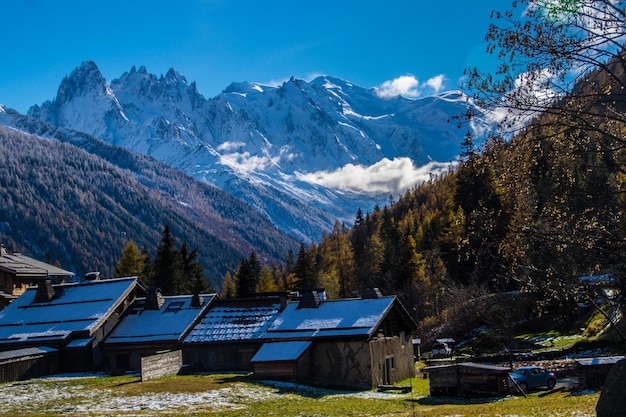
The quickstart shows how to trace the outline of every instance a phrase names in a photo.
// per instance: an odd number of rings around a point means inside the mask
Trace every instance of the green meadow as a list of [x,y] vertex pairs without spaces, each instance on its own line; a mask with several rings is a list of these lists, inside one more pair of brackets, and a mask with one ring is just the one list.
[[61,376],[0,384],[0,416],[112,416],[302,416],[405,416],[453,417],[504,416],[516,417],[535,416],[594,416],[599,393],[593,392],[574,393],[565,391],[557,392],[535,391],[526,397],[510,396],[502,398],[478,399],[438,398],[429,397],[429,380],[415,378],[402,384],[412,384],[413,391],[407,394],[379,393],[374,390],[357,392],[335,391],[273,381],[256,381],[251,375],[235,374],[211,374],[170,377],[144,382],[137,376]]

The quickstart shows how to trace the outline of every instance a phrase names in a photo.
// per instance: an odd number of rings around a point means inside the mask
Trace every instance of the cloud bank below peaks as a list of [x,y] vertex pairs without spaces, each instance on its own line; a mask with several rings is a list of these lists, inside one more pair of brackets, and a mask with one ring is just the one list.
[[391,160],[384,158],[375,164],[370,166],[348,164],[343,167],[331,172],[327,171],[320,171],[312,173],[298,175],[298,179],[310,183],[338,190],[357,193],[402,195],[408,190],[430,179],[434,176],[444,173],[456,166],[456,162],[432,162],[420,167],[416,167],[411,159],[406,157],[401,157]]
[[417,98],[426,95],[439,93],[444,87],[445,76],[442,74],[436,76],[429,79],[425,83],[420,83],[419,80],[413,75],[409,74],[390,80],[386,81],[376,88],[376,94],[381,98],[391,98],[401,96],[408,98]]

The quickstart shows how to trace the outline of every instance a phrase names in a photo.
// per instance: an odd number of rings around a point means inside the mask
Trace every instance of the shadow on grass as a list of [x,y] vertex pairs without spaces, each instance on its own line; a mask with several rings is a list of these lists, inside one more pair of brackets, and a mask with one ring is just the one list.
[[112,385],[113,387],[117,387],[134,384],[141,383],[141,377],[139,377],[137,378],[129,381],[123,382],[121,382],[117,384]]
[[226,385],[234,383],[245,383],[265,387],[273,388],[278,390],[274,393],[283,395],[294,394],[314,399],[332,395],[337,395],[355,393],[360,391],[345,391],[320,388],[299,384],[292,382],[288,382],[272,380],[260,380],[255,378],[253,372],[247,373],[225,374],[202,373],[190,374],[199,376],[206,375],[215,375],[214,384],[219,385]]
[[295,394],[304,397],[314,399],[318,399],[334,395],[346,395],[359,393],[363,391],[336,390],[316,387],[289,382],[270,380],[254,380],[254,383],[263,386],[277,389],[276,393],[285,395],[288,394]]
[[419,398],[406,400],[410,403],[414,402],[421,405],[426,405],[430,406],[439,405],[459,405],[482,404],[492,403],[497,402],[502,400],[502,397],[473,397],[469,398],[461,397],[437,397],[428,396]]
[[215,384],[227,384],[240,382],[251,383],[255,383],[256,381],[254,378],[252,373],[242,373],[240,374],[234,374],[220,375],[220,377],[215,379]]

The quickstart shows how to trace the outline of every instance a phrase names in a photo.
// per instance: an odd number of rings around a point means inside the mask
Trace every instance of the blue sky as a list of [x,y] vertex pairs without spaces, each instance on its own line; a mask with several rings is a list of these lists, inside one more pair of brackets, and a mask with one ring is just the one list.
[[0,75],[0,103],[24,113],[31,105],[55,98],[60,81],[84,60],[94,60],[108,81],[118,78],[133,66],[145,66],[149,72],[159,75],[173,67],[190,81],[195,81],[199,92],[208,98],[216,96],[234,80],[276,84],[292,77],[309,80],[316,75],[325,74],[345,79],[363,87],[377,87],[409,96],[429,94],[438,89],[456,89],[465,68],[469,66],[489,67],[490,58],[485,54],[484,36],[490,22],[490,12],[495,9],[502,10],[510,4],[507,0],[451,1],[389,0],[309,0],[290,1],[268,0],[123,0],[14,0],[1,2],[0,11],[0,29],[2,36]]

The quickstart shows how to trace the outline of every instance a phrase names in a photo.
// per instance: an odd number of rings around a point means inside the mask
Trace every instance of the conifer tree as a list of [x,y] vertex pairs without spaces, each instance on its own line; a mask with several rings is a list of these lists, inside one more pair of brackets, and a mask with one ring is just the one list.
[[260,261],[255,251],[253,249],[249,257],[249,264],[251,280],[250,284],[252,289],[253,289],[251,293],[254,293],[259,282],[262,269]]
[[178,295],[181,287],[182,277],[182,261],[180,253],[175,244],[175,239],[171,232],[170,226],[166,224],[164,227],[162,237],[159,243],[153,264],[154,272],[154,285],[161,290],[164,295]]
[[224,276],[223,281],[222,287],[222,291],[219,295],[223,298],[235,298],[237,295],[237,288],[236,283],[233,279],[229,271],[227,271]]
[[237,297],[247,297],[254,294],[260,278],[261,270],[261,266],[255,251],[252,251],[248,259],[243,258],[236,272],[235,278],[237,287]]
[[130,240],[124,248],[118,261],[114,275],[116,277],[125,277],[136,276],[140,277],[143,275],[146,265],[146,259],[144,255],[140,253],[140,252],[134,241]]
[[195,294],[204,293],[212,289],[204,275],[204,271],[198,260],[198,252],[196,247],[190,252],[186,241],[184,241],[181,247],[180,251],[182,263],[182,278],[181,287],[178,293],[188,293]]
[[300,290],[305,289],[314,289],[320,287],[317,277],[317,267],[315,262],[317,254],[316,245],[312,243],[308,251],[303,242],[301,242],[294,267],[293,272],[296,277],[296,285]]
[[242,297],[247,296],[251,294],[250,281],[251,281],[250,274],[250,269],[248,259],[244,257],[240,262],[235,273],[235,283],[237,291],[237,297]]
[[362,266],[367,262],[366,247],[368,236],[368,232],[365,218],[361,209],[359,208],[356,216],[354,225],[351,232],[350,239],[352,246],[355,265],[355,275],[356,281],[362,284],[369,282],[371,278],[364,274],[365,270]]
[[364,256],[362,262],[356,263],[361,270],[360,276],[362,276],[361,285],[366,287],[374,285],[379,287],[382,283],[382,278],[381,274],[383,261],[384,261],[385,247],[378,234],[373,234],[366,242],[364,250]]
[[144,267],[139,276],[140,279],[144,285],[148,286],[152,286],[154,283],[154,276],[153,263],[151,259],[149,250],[147,245],[144,243],[141,251],[141,255],[144,260]]
[[350,296],[352,291],[355,289],[354,274],[355,267],[354,262],[354,256],[352,246],[346,235],[344,228],[340,225],[339,221],[336,221],[334,227],[333,232],[331,237],[334,248],[336,258],[334,267],[336,271],[339,282],[339,296],[342,298],[346,298]]
[[278,290],[277,286],[270,270],[266,265],[261,271],[259,281],[256,288],[256,293],[263,293],[274,292]]

